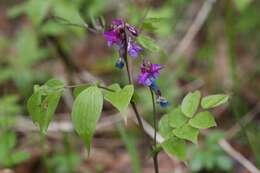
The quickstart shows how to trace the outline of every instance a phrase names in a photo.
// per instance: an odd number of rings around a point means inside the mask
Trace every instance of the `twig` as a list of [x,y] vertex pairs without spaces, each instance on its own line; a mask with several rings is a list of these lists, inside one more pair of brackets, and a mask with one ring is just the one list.
[[[243,117],[241,121],[241,123],[242,121],[244,125],[248,124],[260,111],[260,101],[252,110],[245,115]],[[241,125],[240,127],[239,123],[237,123],[227,131],[225,136],[226,136],[227,139],[229,139],[233,137],[237,133],[241,130]]]
[[183,38],[175,49],[173,55],[176,58],[172,58],[171,63],[171,64],[175,64],[183,53],[184,53],[191,43],[205,22],[214,4],[217,0],[206,0],[199,11],[195,19],[191,25],[191,26]]
[[[153,144],[155,150],[156,149],[157,143],[157,132],[158,130],[157,125],[157,121],[156,108],[154,94],[152,89],[150,86],[149,90],[150,88],[150,91],[152,99],[153,115],[153,121],[154,131],[153,142],[154,140]],[[154,155],[153,159],[155,167],[155,172],[158,173],[159,173],[158,158],[158,154],[157,151]]]
[[219,143],[220,147],[233,158],[236,160],[248,170],[253,173],[260,173],[260,171],[248,160],[241,154],[234,149],[225,139],[221,139],[218,143]]

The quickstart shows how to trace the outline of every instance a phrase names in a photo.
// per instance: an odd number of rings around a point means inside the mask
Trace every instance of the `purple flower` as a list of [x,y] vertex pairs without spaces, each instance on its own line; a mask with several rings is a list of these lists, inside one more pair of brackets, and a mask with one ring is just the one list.
[[128,30],[132,35],[137,37],[138,36],[138,32],[134,26],[130,25],[127,23],[126,22],[126,27]]
[[116,30],[110,30],[112,31],[108,31],[104,32],[104,36],[106,39],[109,47],[113,46],[114,44],[119,45],[122,43],[122,39],[120,33]]
[[158,64],[153,64],[148,61],[144,61],[142,65],[141,66],[141,73],[139,76],[138,80],[139,84],[141,84],[145,86],[150,87],[155,93],[157,97],[157,103],[160,104],[161,107],[165,107],[169,105],[168,101],[163,97],[161,96],[161,92],[158,86],[157,87],[156,79],[159,77],[160,71],[163,67],[162,65]]
[[151,63],[147,61],[143,61],[145,62],[141,65],[141,75],[140,73],[138,81],[140,85],[141,84],[145,86],[149,86],[150,88],[151,84],[153,88],[154,87],[156,86],[156,82],[155,81],[157,77],[158,77],[160,73],[159,72],[163,67],[162,65],[158,64],[151,64]]
[[128,53],[131,57],[136,58],[138,57],[140,52],[143,51],[143,48],[138,44],[130,40],[129,39],[128,45],[128,49],[127,47]]
[[123,20],[121,19],[114,19],[114,21],[113,19],[111,23],[116,26],[118,27],[119,26],[123,26],[124,24]]
[[138,33],[134,26],[130,25],[122,20],[120,19],[113,19],[111,23],[109,30],[105,31],[103,34],[105,38],[107,41],[109,47],[110,47],[114,46],[116,50],[119,54],[119,58],[116,63],[115,66],[120,69],[124,68],[126,54],[128,53],[131,57],[135,58],[138,57],[140,52],[144,49],[134,41],[136,39],[134,38],[138,36]]

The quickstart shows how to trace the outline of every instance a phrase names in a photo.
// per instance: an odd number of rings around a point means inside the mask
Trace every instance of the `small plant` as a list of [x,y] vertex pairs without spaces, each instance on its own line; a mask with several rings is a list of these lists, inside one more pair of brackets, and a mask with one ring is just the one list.
[[219,140],[224,137],[223,133],[219,131],[213,131],[205,140],[205,141],[201,147],[193,146],[190,151],[190,156],[192,156],[189,162],[190,168],[192,171],[196,172],[204,170],[216,170],[221,171],[230,172],[232,168],[232,161],[225,153],[218,144]]
[[11,131],[11,127],[14,125],[16,118],[14,115],[19,112],[20,112],[20,106],[18,106],[17,101],[18,101],[18,97],[14,95],[7,95],[0,99],[0,139],[1,137],[0,144],[0,165],[6,167],[12,167],[30,158],[30,154],[28,152],[24,151],[18,151],[14,148],[17,146],[17,138],[16,133]]
[[[153,50],[158,48],[151,38],[141,35],[136,28],[120,19],[112,20],[111,26],[103,33],[109,47],[114,46],[119,55],[115,65],[120,70],[125,68],[127,72],[128,84],[122,87],[116,83],[109,86],[103,86],[98,82],[91,84],[83,84],[79,86],[65,86],[63,82],[55,79],[50,80],[41,86],[35,85],[33,95],[29,98],[27,106],[32,119],[39,127],[42,133],[46,133],[60,99],[65,89],[70,88],[76,88],[75,92],[77,96],[74,102],[72,110],[72,121],[76,131],[83,140],[89,154],[91,147],[92,139],[96,129],[96,125],[101,115],[104,100],[109,102],[120,112],[124,114],[130,104],[134,112],[144,136],[147,135],[145,131],[137,105],[139,103],[134,99],[135,89],[135,82],[133,81],[132,70],[129,64],[131,60],[128,56],[129,54],[134,60],[138,58],[142,59],[142,63],[140,66],[140,73],[138,77],[138,83],[150,90],[151,95],[146,97],[151,97],[153,114],[153,126],[155,130],[152,144],[147,138],[147,144],[151,151],[154,163],[155,172],[159,173],[159,167],[157,159],[158,152],[157,137],[157,109],[156,102],[161,108],[169,107],[169,113],[163,116],[159,123],[159,131],[165,140],[161,145],[164,150],[169,153],[177,156],[184,161],[186,154],[185,141],[187,140],[196,143],[200,129],[204,129],[217,126],[213,116],[208,110],[219,106],[228,101],[228,96],[222,94],[206,96],[201,99],[201,94],[199,91],[191,92],[185,96],[180,106],[176,107],[172,111],[170,102],[165,98],[156,81],[160,74],[160,72],[165,66],[152,63],[148,58],[144,58],[145,48]],[[197,111],[200,106],[204,111]]]

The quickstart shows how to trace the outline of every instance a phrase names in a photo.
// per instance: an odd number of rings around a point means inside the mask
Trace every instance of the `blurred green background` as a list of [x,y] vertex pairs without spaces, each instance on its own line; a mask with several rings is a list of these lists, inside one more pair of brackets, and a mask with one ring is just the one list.
[[[225,137],[233,147],[255,165],[260,167],[260,138],[259,134],[260,88],[260,33],[259,0],[103,0],[0,0],[0,7],[0,156],[0,172],[5,171],[24,173],[53,172],[57,173],[72,172],[96,173],[103,172],[109,173],[152,172],[153,168],[152,163],[144,151],[146,147],[138,129],[130,119],[125,128],[121,127],[123,123],[111,105],[107,104],[94,140],[93,151],[88,159],[80,140],[71,128],[70,119],[70,113],[72,96],[70,92],[66,93],[59,105],[58,110],[46,139],[41,138],[35,126],[31,123],[26,110],[26,102],[33,90],[33,84],[41,84],[52,78],[58,78],[71,85],[80,83],[82,77],[86,83],[101,80],[108,84],[116,83],[125,84],[127,80],[125,73],[113,68],[117,58],[116,52],[107,48],[106,42],[101,33],[93,33],[83,27],[79,27],[87,24],[91,27],[102,30],[98,20],[106,21],[107,26],[113,18],[121,18],[141,29],[143,34],[150,36],[153,40],[151,48],[145,55],[154,62],[167,65],[159,79],[159,85],[163,93],[169,100],[173,106],[177,105],[183,96],[189,91],[197,89],[201,90],[203,94],[224,93],[230,94],[231,98],[229,105],[215,111],[218,127],[204,135],[197,146],[189,145],[188,159],[186,164],[171,158],[165,153],[161,153],[159,157],[160,168],[162,173],[184,172],[247,172],[247,170],[229,154],[225,152],[217,142]],[[150,121],[151,109],[149,93],[146,89],[139,87],[138,92],[140,96],[139,105],[145,118]],[[136,60],[133,65],[135,78],[137,77],[140,60]],[[159,110],[161,115],[170,110]],[[64,21],[56,17],[62,17]]]

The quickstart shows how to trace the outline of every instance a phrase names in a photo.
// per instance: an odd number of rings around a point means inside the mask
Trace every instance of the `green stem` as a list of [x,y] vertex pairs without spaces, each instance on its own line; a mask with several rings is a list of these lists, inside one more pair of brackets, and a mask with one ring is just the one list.
[[41,138],[40,143],[41,141],[41,147],[43,152],[43,156],[42,160],[43,158],[43,163],[46,168],[47,173],[51,173],[52,172],[50,168],[50,166],[48,160],[48,155],[47,151],[48,153],[46,146],[45,147],[46,141],[46,137],[42,132],[41,134]]
[[[156,150],[157,142],[157,123],[156,108],[154,94],[152,89],[150,88],[149,87],[152,99],[153,113],[153,120],[154,132],[154,136],[153,140],[154,150]],[[155,152],[153,159],[155,168],[155,172],[158,173],[159,173],[158,158],[158,152]]]
[[68,139],[68,135],[65,131],[63,134],[63,137],[64,149],[66,157],[66,161],[68,168],[68,169],[70,173],[74,173],[73,167],[72,166],[71,153],[70,144]]
[[[63,88],[71,89],[69,88],[74,88],[87,85],[88,84],[79,84],[77,85],[68,85]],[[98,84],[97,87],[111,92],[115,92],[115,90],[109,88]]]
[[[151,150],[151,152],[153,152],[153,148],[150,143],[149,141],[149,137],[146,133],[142,122],[141,117],[138,110],[136,105],[134,101],[131,101],[131,104],[133,109],[138,122],[139,126],[140,127],[143,134],[146,138],[147,139],[146,142]],[[126,27],[124,30],[124,48],[125,50],[124,55],[124,59],[126,64],[126,68],[128,77],[129,84],[133,84],[132,80],[132,76],[130,70],[128,58],[127,53],[127,45],[128,43],[127,38]],[[153,155],[154,165],[155,173],[159,173],[158,168],[157,156]]]

